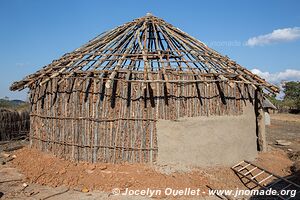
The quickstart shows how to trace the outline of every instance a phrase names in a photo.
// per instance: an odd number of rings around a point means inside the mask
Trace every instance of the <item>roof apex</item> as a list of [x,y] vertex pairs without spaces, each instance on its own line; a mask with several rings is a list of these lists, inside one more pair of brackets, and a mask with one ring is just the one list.
[[150,12],[148,12],[147,11],[146,16],[152,16],[154,15]]

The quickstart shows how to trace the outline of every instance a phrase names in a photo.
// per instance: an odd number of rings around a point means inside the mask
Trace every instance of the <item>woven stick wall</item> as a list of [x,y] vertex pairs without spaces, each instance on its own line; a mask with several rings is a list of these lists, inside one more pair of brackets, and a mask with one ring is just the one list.
[[[217,115],[240,115],[246,102],[255,100],[255,91],[252,86],[242,83],[234,83],[230,85],[224,82],[210,82],[210,78],[204,78],[209,82],[181,83],[175,82],[171,84],[171,80],[177,80],[178,76],[170,76],[169,89],[165,83],[148,84],[145,90],[140,82],[127,82],[120,78],[127,74],[118,73],[120,80],[115,79],[113,87],[108,89],[104,86],[108,79],[92,78],[86,79],[70,78],[59,84],[56,83],[61,79],[54,78],[43,86],[38,86],[32,90],[32,100],[33,108],[31,116],[31,141],[33,146],[44,151],[50,151],[57,155],[74,160],[114,162],[126,161],[133,162],[150,162],[155,161],[157,150],[156,121],[160,119],[174,120],[186,116],[191,117]],[[142,74],[136,74],[132,76],[142,76]],[[190,75],[182,75],[188,79]]]
[[172,120],[181,117],[207,116],[214,115],[238,115],[242,113],[242,108],[246,101],[252,101],[258,97],[257,92],[261,93],[263,89],[276,93],[278,89],[226,57],[209,48],[204,44],[162,20],[152,15],[148,15],[125,24],[98,36],[87,44],[53,62],[39,71],[12,85],[11,90],[23,89],[28,86],[31,90],[31,102],[32,106],[30,139],[33,146],[44,151],[50,151],[60,156],[75,160],[115,162],[125,161],[136,162],[152,162],[156,160],[157,150],[156,121],[160,119]]
[[25,111],[18,112],[5,109],[0,109],[0,141],[9,140],[20,137],[20,136],[24,136],[28,135],[29,131],[29,127],[30,119],[29,112]]

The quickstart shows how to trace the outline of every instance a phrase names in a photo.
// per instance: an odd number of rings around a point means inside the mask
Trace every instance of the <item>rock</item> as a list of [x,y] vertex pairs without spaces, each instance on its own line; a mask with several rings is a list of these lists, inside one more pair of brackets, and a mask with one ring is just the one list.
[[85,171],[89,174],[93,173],[95,171],[87,169]]
[[291,142],[284,140],[276,140],[276,145],[284,146],[288,146],[291,145]]
[[24,188],[28,187],[28,184],[27,183],[23,183],[22,185]]
[[16,158],[17,156],[16,155],[12,155],[12,158]]
[[76,186],[72,189],[75,191],[81,192],[82,188],[81,187],[77,185],[78,186]]
[[84,193],[88,193],[89,191],[85,186],[81,191]]
[[64,174],[68,171],[64,168],[60,170],[59,173],[60,174]]
[[10,157],[10,154],[6,153],[1,153],[1,157],[6,158]]
[[293,152],[293,150],[291,149],[286,149],[290,152]]
[[90,165],[88,169],[91,170],[93,170],[97,167],[94,165]]
[[105,165],[97,167],[101,170],[103,170],[107,169],[107,166]]

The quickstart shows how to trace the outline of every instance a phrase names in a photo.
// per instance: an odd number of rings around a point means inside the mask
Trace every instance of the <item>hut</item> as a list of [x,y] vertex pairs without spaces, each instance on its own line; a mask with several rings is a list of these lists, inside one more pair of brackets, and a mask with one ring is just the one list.
[[105,32],[99,35],[84,45],[54,61],[40,70],[11,85],[11,90],[30,89],[31,114],[30,133],[30,147],[53,153],[60,157],[76,161],[120,163],[125,162],[134,163],[138,162],[147,163],[159,162],[163,163],[184,162],[199,165],[222,164],[227,162],[255,156],[256,151],[264,149],[264,137],[260,109],[263,91],[278,92],[277,88],[225,56],[221,55],[198,40],[163,20],[148,13],[147,15]]
[[27,137],[27,136],[29,132],[29,120],[30,122],[29,112],[26,110],[21,110],[17,111],[12,109],[3,108],[0,108],[0,141],[4,141],[23,138]]

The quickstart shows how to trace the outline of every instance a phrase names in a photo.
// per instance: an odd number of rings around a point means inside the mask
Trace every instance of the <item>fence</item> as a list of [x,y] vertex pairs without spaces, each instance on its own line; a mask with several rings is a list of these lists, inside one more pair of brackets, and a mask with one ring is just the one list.
[[0,141],[9,140],[23,136],[24,136],[28,135],[29,131],[30,123],[30,116],[28,111],[20,111],[20,112],[8,110],[9,109],[0,109]]

